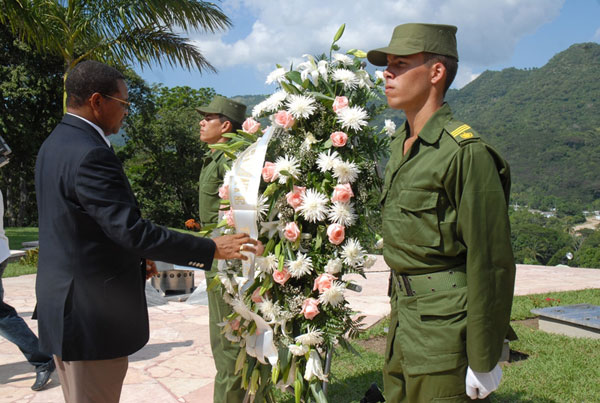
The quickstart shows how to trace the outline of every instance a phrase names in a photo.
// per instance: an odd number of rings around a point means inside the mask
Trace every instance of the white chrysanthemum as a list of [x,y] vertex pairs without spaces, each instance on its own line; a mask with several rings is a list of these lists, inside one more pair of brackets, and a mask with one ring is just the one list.
[[364,258],[364,260],[363,267],[367,269],[372,267],[376,262],[376,257],[372,255],[366,255]]
[[352,162],[348,162],[341,160],[339,160],[333,164],[333,176],[337,179],[339,184],[352,183],[357,179],[359,171],[358,167]]
[[359,85],[360,81],[354,72],[346,69],[337,69],[333,71],[332,76],[333,80],[340,82],[343,84],[345,90],[350,90],[354,89]]
[[254,106],[252,110],[252,117],[254,117],[255,118],[260,116],[266,110],[267,104],[267,100],[263,100],[263,101]]
[[273,302],[264,296],[263,302],[257,303],[258,308],[265,320],[269,322],[274,322],[276,321],[280,311],[281,310],[278,304]]
[[252,320],[251,312],[247,305],[244,302],[237,298],[233,298],[231,302],[232,307],[235,312],[236,312],[245,319],[250,320]]
[[306,135],[304,142],[302,144],[302,148],[307,150],[311,148],[312,144],[315,144],[319,142],[321,140],[316,139],[312,133],[311,132],[307,132]]
[[330,207],[328,211],[328,219],[333,223],[339,224],[347,227],[352,226],[356,222],[357,216],[353,207],[353,204],[348,202],[344,203],[344,202],[335,201]]
[[300,213],[307,221],[315,223],[315,222],[324,220],[327,210],[328,197],[314,189],[308,189],[302,196],[302,203],[298,209]]
[[265,105],[264,106],[264,110],[268,112],[274,112],[280,109],[286,99],[288,95],[286,91],[281,90],[274,93],[268,98],[264,101]]
[[396,130],[396,125],[392,120],[388,119],[386,119],[384,128],[388,136],[393,136]]
[[312,259],[304,254],[300,252],[297,255],[296,260],[288,260],[287,262],[288,270],[292,278],[299,278],[311,272],[313,268],[312,263]]
[[364,263],[364,259],[365,251],[361,246],[359,241],[353,238],[349,238],[342,248],[341,256],[344,260],[344,263],[352,267],[356,267]]
[[278,68],[268,74],[265,84],[271,84],[274,82],[280,83],[281,82],[285,79],[285,76],[286,72],[284,68]]
[[278,260],[276,256],[274,254],[270,253],[268,256],[264,257],[256,257],[256,262],[258,266],[260,271],[267,274],[270,274],[277,268],[278,264]]
[[324,173],[330,170],[334,167],[336,163],[340,161],[339,154],[334,150],[332,154],[331,149],[326,152],[328,153],[322,152],[320,153],[317,159],[317,164],[320,170]]
[[349,66],[353,65],[353,59],[348,56],[344,54],[338,53],[336,53],[332,55],[334,65],[335,64],[340,64],[345,66]]
[[385,81],[385,79],[383,71],[377,70],[375,71],[375,75],[378,80]]
[[362,126],[365,126],[369,123],[364,119],[368,119],[369,117],[366,111],[362,107],[358,106],[353,106],[344,108],[338,111],[337,115],[338,117],[338,121],[344,129],[351,129],[359,131]]
[[263,221],[266,217],[269,210],[269,202],[268,198],[263,195],[260,195],[257,201],[257,212],[258,220],[259,222]]
[[324,269],[326,273],[331,274],[336,274],[340,272],[342,268],[342,263],[341,259],[337,258],[333,259],[330,259],[327,263]]
[[362,88],[373,88],[374,84],[371,80],[369,73],[365,70],[357,70],[356,74],[359,80],[359,86]]
[[316,109],[315,103],[315,99],[311,97],[302,95],[289,95],[287,102],[288,107],[288,111],[296,120],[301,118],[305,119],[312,115]]
[[[291,176],[297,179],[299,175],[299,161],[293,156],[290,157],[286,156],[278,157],[275,163],[275,170],[279,175],[279,184],[285,184],[287,180],[287,175]],[[287,171],[287,174],[281,173],[283,171]]]
[[288,349],[293,355],[298,356],[302,356],[306,354],[309,350],[309,346],[305,345],[290,344],[289,346],[288,344]]
[[345,287],[343,283],[338,281],[335,281],[330,288],[325,291],[319,295],[319,301],[323,304],[328,304],[332,306],[332,307],[336,307],[344,301],[344,291]]
[[318,345],[323,343],[322,331],[316,329],[316,328],[309,326],[306,333],[298,336],[295,339],[295,341],[307,346],[314,345]]

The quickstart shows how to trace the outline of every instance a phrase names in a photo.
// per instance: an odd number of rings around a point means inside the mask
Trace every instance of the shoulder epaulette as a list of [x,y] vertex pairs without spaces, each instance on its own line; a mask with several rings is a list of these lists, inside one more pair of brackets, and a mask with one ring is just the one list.
[[452,120],[444,128],[447,133],[459,144],[465,144],[474,140],[479,140],[480,138],[479,134],[470,126],[460,121]]

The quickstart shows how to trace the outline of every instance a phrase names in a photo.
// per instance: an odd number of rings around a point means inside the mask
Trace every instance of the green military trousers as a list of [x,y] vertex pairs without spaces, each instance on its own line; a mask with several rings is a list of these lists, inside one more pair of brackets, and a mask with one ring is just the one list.
[[[412,403],[439,402],[451,403],[458,402],[473,402],[465,393],[465,379],[467,367],[466,346],[466,287],[416,296],[404,296],[398,286],[392,287],[390,328],[387,339],[385,362],[383,371],[384,385],[384,395],[387,402],[395,403],[404,402]],[[490,401],[486,399],[479,401]]]

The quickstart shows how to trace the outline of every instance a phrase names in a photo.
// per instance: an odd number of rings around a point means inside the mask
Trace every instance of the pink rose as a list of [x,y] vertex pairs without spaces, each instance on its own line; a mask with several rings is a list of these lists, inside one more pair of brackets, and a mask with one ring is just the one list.
[[343,96],[336,96],[336,97],[332,106],[333,109],[336,113],[341,110],[347,107],[348,105],[348,101],[347,97]]
[[222,199],[229,199],[229,189],[228,185],[223,185],[219,188],[218,193],[219,197]]
[[284,110],[279,110],[275,115],[275,123],[284,128],[284,129],[288,129],[292,127],[294,125],[295,121],[293,116],[288,112]]
[[349,201],[354,195],[350,183],[340,184],[335,186],[333,193],[331,198],[332,202],[337,202],[336,201],[345,203]]
[[324,273],[315,279],[313,291],[317,290],[318,288],[319,293],[322,293],[327,290],[330,289],[333,284],[333,281],[337,279],[338,278],[328,273]]
[[262,176],[264,181],[267,182],[272,182],[277,179],[279,175],[276,171],[274,163],[266,161],[262,170]]
[[253,118],[249,117],[243,122],[242,127],[243,131],[252,134],[256,133],[260,128],[261,124],[253,119]]
[[276,270],[275,269],[272,276],[274,281],[281,285],[284,285],[288,280],[291,276],[289,272],[284,268],[283,267],[282,271]]
[[339,224],[330,224],[327,230],[327,233],[329,240],[332,244],[338,245],[342,243],[345,237],[345,231],[344,226],[343,226]]
[[260,287],[257,287],[253,293],[251,297],[251,300],[256,303],[260,303],[263,302],[263,299],[261,295],[260,294]]
[[300,234],[300,230],[295,222],[290,222],[288,223],[287,223],[284,229],[284,234],[285,238],[291,242],[294,242],[298,238]]
[[308,298],[303,302],[301,314],[302,313],[306,319],[311,320],[316,316],[318,315],[320,311],[319,311],[318,307],[319,301],[316,299],[312,298]]
[[302,203],[302,197],[305,193],[306,187],[302,187],[293,185],[293,191],[288,193],[287,192],[286,198],[289,205],[293,207],[296,212]]
[[227,225],[231,227],[235,227],[235,223],[234,214],[232,210],[230,210],[224,213],[224,215],[227,221]]
[[240,320],[241,319],[237,318],[234,320],[229,322],[230,326],[233,331],[237,331],[239,329],[240,325]]
[[333,132],[330,136],[330,138],[334,147],[342,147],[346,144],[348,137],[346,133],[341,131],[336,131],[338,132]]

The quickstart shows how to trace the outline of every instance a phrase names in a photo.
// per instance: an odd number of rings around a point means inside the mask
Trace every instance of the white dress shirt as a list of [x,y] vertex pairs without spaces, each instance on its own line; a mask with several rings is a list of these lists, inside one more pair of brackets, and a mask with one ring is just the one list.
[[68,115],[74,116],[84,121],[89,124],[96,129],[101,136],[107,144],[111,148],[111,144],[107,137],[104,133],[102,129],[98,126],[90,121],[78,115],[74,114],[70,112],[67,112]]

